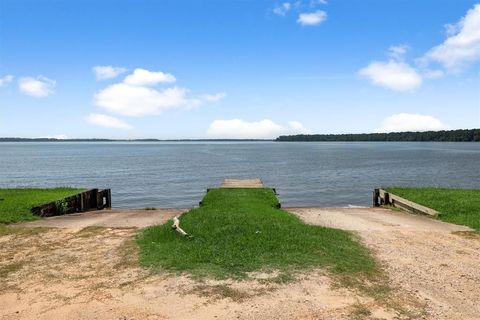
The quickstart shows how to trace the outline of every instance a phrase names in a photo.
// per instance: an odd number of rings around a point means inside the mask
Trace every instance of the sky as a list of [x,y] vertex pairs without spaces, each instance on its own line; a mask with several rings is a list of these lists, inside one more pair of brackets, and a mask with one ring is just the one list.
[[197,138],[273,138],[283,134],[314,133],[357,133],[480,128],[480,2],[464,0],[315,0],[281,1],[243,0],[172,1],[134,0],[129,1],[91,0],[0,0],[0,137],[108,138],[147,138],[170,139]]

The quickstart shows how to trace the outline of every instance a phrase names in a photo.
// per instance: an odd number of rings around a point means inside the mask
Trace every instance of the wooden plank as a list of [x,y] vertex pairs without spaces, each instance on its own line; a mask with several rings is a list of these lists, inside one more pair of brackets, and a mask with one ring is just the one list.
[[382,189],[378,189],[378,199],[373,201],[382,205],[392,205],[399,208],[406,210],[413,213],[419,214],[423,214],[433,216],[437,216],[439,212],[435,210],[419,204],[409,200],[388,192]]
[[[101,190],[103,193],[101,199],[98,189],[91,189],[72,196],[70,196],[60,200],[33,207],[31,210],[32,213],[43,217],[47,217],[68,214],[76,212],[83,212],[93,210],[100,210],[106,207],[111,207],[110,189]],[[103,197],[106,196],[106,205],[103,204]],[[58,207],[58,203],[64,204],[64,208]]]
[[264,188],[263,182],[260,179],[257,178],[253,179],[226,179],[222,182],[221,187],[222,188]]

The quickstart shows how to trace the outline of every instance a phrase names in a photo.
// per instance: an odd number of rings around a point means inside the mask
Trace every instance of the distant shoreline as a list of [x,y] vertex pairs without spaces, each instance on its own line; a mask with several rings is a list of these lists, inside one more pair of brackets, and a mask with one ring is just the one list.
[[210,139],[146,139],[101,139],[97,138],[87,139],[66,139],[44,138],[0,138],[0,143],[3,142],[272,142],[276,140],[272,139]]
[[378,133],[344,134],[309,134],[287,135],[280,136],[275,139],[156,139],[152,138],[142,139],[117,139],[89,138],[69,139],[43,138],[32,138],[6,137],[0,138],[0,142],[480,142],[480,129],[460,129],[456,130],[431,131],[417,132],[410,131],[406,132]]
[[457,130],[429,131],[419,132],[410,131],[406,132],[376,133],[348,134],[312,134],[286,135],[278,137],[275,141],[288,142],[364,142],[480,142],[480,129],[459,129]]

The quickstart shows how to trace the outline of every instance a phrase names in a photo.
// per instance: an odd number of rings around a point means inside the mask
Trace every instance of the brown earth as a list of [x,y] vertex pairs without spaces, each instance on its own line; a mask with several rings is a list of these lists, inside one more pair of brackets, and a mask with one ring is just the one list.
[[[279,283],[269,278],[276,275],[258,273],[243,281],[198,280],[186,276],[151,272],[137,266],[138,253],[134,240],[137,224],[143,228],[149,218],[160,224],[175,215],[177,211],[145,211],[156,217],[143,217],[145,212],[139,210],[130,212],[130,216],[136,216],[140,219],[127,218],[125,210],[101,220],[98,215],[47,219],[11,229],[0,237],[0,319],[249,319],[473,319],[479,314],[478,303],[479,289],[474,285],[480,283],[478,268],[480,264],[480,239],[466,232],[464,228],[388,210],[374,209],[290,209],[308,222],[354,230],[380,259],[395,289],[387,301],[376,299],[352,289],[341,288],[335,280],[320,270],[301,274],[295,282]],[[62,228],[31,228],[47,221],[49,227],[58,226]],[[351,219],[360,219],[356,225]]]
[[356,209],[340,209],[300,208],[288,210],[297,214],[307,223],[354,231],[360,235],[362,242],[370,248],[383,265],[393,286],[398,287],[416,296],[420,302],[425,302],[428,319],[480,319],[480,234],[469,232],[470,228],[446,223],[426,217],[408,214],[402,212],[376,208]]
[[91,226],[110,227],[119,227],[123,228],[128,227],[134,227],[143,228],[152,225],[161,224],[177,215],[181,215],[187,209],[110,209],[71,214],[46,218],[30,222],[18,224],[19,226],[28,227],[51,227],[75,229],[80,229]]

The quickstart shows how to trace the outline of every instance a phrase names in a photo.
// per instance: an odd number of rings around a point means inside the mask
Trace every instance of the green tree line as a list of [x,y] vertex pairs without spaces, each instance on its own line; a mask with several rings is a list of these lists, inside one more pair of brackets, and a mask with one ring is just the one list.
[[351,134],[310,134],[288,135],[281,136],[276,139],[276,141],[355,141],[425,141],[448,142],[480,142],[480,129],[461,129],[459,130],[414,132],[373,133]]

